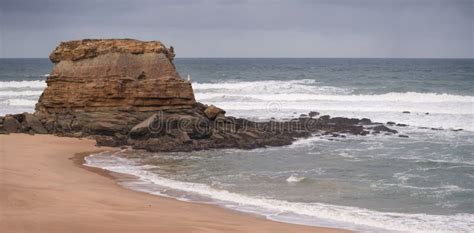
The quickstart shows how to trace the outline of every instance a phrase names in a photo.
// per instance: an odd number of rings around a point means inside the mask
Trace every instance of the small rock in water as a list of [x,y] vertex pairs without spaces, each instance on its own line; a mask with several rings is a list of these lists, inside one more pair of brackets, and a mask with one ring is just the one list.
[[330,119],[330,116],[328,115],[324,115],[318,118],[324,121],[326,121]]
[[361,136],[365,136],[365,135],[369,134],[369,131],[363,130],[360,134]]
[[397,124],[394,122],[390,121],[386,123],[386,124],[391,126]]
[[407,138],[409,138],[409,136],[405,135],[398,135],[398,137]]
[[426,112],[425,115],[429,115],[429,112]]
[[376,126],[371,129],[374,131],[383,131],[393,133],[398,133],[398,131],[391,129],[383,125],[378,125],[380,126]]
[[311,117],[315,117],[314,116],[320,115],[320,113],[315,111],[311,111],[311,113],[310,111],[308,115]]
[[435,131],[444,130],[441,128],[431,128],[431,130],[437,130]]
[[406,124],[396,124],[396,126],[403,127],[409,126]]
[[459,131],[463,131],[463,129],[453,129],[450,131],[458,132]]
[[408,114],[411,112],[409,111],[404,111],[401,113]]
[[372,122],[370,119],[366,118],[362,118],[359,122],[359,123],[364,125],[369,124],[373,123]]

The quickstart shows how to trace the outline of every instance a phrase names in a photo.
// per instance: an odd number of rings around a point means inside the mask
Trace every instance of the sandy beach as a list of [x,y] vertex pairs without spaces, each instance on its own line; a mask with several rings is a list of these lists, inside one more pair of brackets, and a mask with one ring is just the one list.
[[64,138],[48,135],[11,134],[0,136],[0,229],[5,232],[146,232],[273,232],[343,232],[343,230],[302,226],[275,222],[209,205],[182,202],[172,199],[159,197],[126,189],[117,184],[116,180],[107,172],[82,166],[83,156],[95,151],[114,149],[95,146],[95,141],[86,139]]

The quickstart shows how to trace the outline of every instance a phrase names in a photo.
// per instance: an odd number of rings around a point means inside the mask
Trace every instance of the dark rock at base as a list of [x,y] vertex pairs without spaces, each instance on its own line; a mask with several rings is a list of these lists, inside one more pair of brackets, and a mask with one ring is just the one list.
[[37,118],[32,114],[28,113],[24,113],[24,121],[23,123],[25,124],[26,128],[31,128],[31,131],[32,129],[34,133],[43,134],[47,134],[48,132],[44,127],[40,120]]
[[401,113],[408,114],[411,112],[409,111],[404,111]]
[[366,118],[362,118],[359,122],[359,124],[365,125],[372,124],[372,121],[370,119]]
[[396,126],[401,127],[405,127],[409,125],[405,124],[402,124],[398,123],[400,124],[396,124]]
[[335,117],[334,118],[330,118],[329,121],[331,123],[339,125],[354,125],[359,123],[359,119],[355,118],[336,117]]
[[391,129],[383,125],[379,125],[372,128],[373,131],[386,132],[394,133],[394,134],[398,133],[398,131]]
[[211,105],[204,110],[204,114],[206,115],[208,119],[212,120],[216,119],[216,118],[219,114],[223,114],[223,116],[226,112],[224,110],[217,107],[213,105]]
[[96,144],[99,146],[116,147],[125,145],[127,142],[127,136],[118,133],[113,136],[106,136],[104,135],[94,136],[96,141]]
[[312,111],[308,113],[308,116],[313,117],[320,115],[320,113],[315,111]]
[[122,123],[122,124],[116,122],[104,121],[98,121],[94,122],[91,122],[85,125],[84,126],[83,131],[84,131],[91,135],[106,135],[111,136],[118,132],[119,133],[125,133],[128,131],[126,123]]
[[96,143],[98,146],[102,146],[113,147],[119,146],[119,144],[115,138],[111,136],[96,136],[95,139],[96,139]]
[[407,138],[409,138],[409,136],[405,135],[398,135],[398,137]]
[[16,133],[20,131],[21,129],[21,125],[18,121],[17,119],[12,116],[5,116],[4,118],[3,127],[6,132],[11,133]]
[[328,115],[324,115],[318,118],[323,121],[328,121],[330,118],[330,116]]
[[153,129],[158,129],[159,126],[157,125],[153,126],[153,123],[158,121],[158,115],[156,114],[154,114],[148,118],[144,121],[136,125],[130,130],[129,134],[131,138],[135,139],[146,136],[147,135],[151,133]]

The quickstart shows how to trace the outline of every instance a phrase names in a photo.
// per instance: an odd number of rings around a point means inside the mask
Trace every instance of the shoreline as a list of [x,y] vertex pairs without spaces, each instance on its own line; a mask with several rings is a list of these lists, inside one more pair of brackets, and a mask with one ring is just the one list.
[[12,135],[0,135],[0,200],[1,207],[0,228],[10,232],[138,232],[282,232],[323,232],[350,232],[341,229],[307,226],[277,222],[262,217],[227,209],[209,204],[186,202],[131,190],[121,186],[118,182],[120,177],[127,178],[126,174],[113,173],[103,169],[84,166],[84,157],[92,153],[117,148],[95,147],[95,141],[88,139],[69,138],[45,135],[10,134]]

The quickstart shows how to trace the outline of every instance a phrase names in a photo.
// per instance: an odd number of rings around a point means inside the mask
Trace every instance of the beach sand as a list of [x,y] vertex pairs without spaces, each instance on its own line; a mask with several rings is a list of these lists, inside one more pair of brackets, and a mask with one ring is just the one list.
[[114,149],[95,146],[95,141],[86,139],[64,138],[48,135],[38,135],[13,134],[9,135],[0,135],[0,228],[2,232],[14,233],[21,232],[142,232],[247,232],[251,233],[264,232],[274,233],[281,232],[345,232],[337,229],[310,227],[276,222],[210,205],[183,202],[168,198],[155,196],[126,189],[120,186],[110,173],[102,170],[82,166],[83,156],[95,151]]

